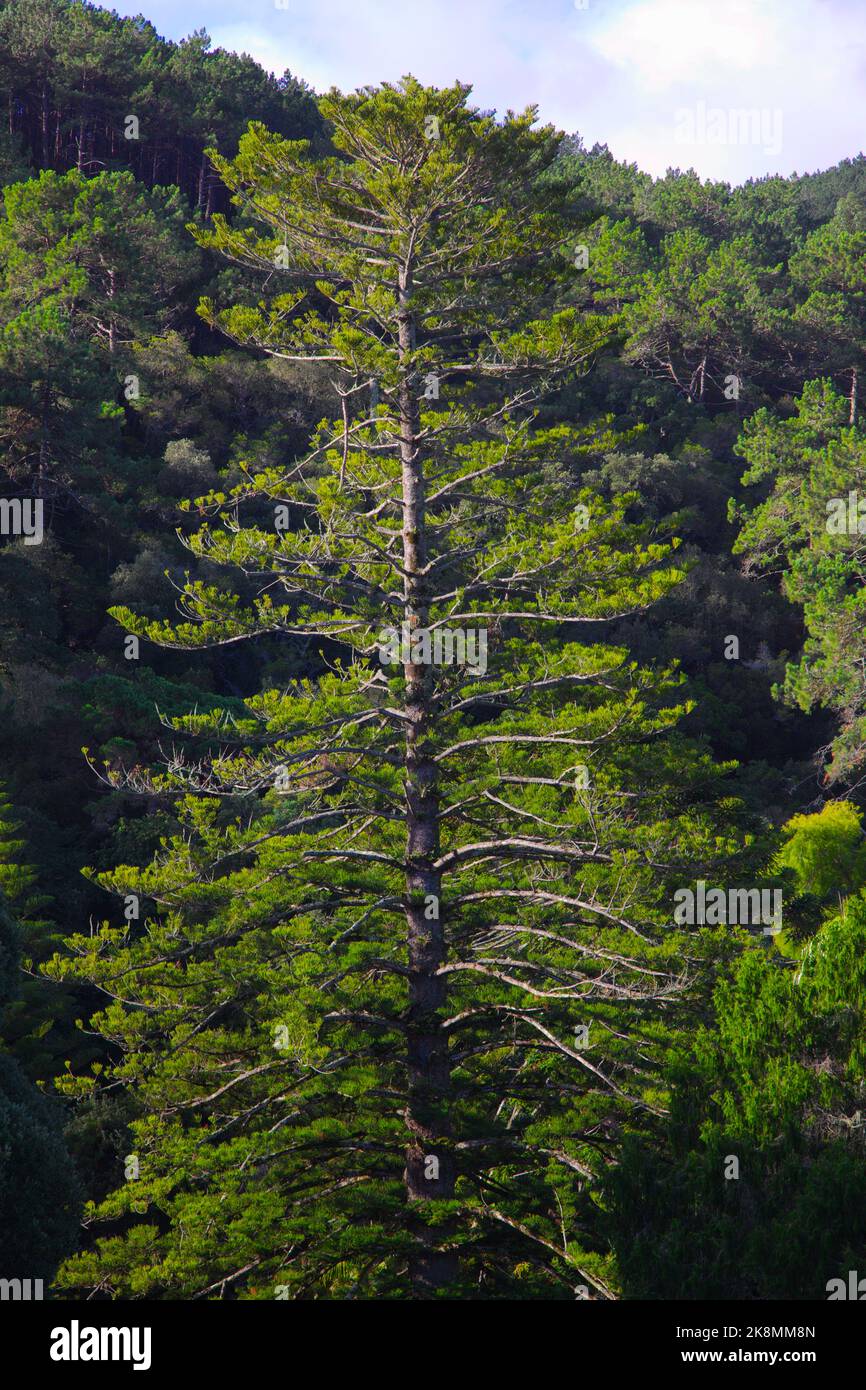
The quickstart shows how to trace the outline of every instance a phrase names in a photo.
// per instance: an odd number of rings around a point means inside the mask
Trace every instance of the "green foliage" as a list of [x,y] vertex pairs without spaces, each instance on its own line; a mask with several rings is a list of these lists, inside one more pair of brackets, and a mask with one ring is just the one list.
[[[61,1119],[56,1103],[39,1093],[9,1053],[0,1052],[0,1215],[4,1277],[39,1278],[50,1282],[58,1263],[75,1246],[81,1193],[77,1179],[62,1140]],[[20,932],[9,913],[4,900],[0,899],[0,1027],[4,1024],[9,1005],[17,993]],[[19,890],[28,887],[19,875],[16,883]]]
[[[67,1293],[226,1297],[402,1297],[419,1290],[419,1250],[460,1255],[463,1297],[573,1298],[575,1284],[629,1296],[823,1296],[825,1279],[862,1259],[860,968],[863,579],[859,535],[827,532],[827,499],[866,494],[861,424],[866,160],[733,188],[675,170],[659,180],[520,114],[499,122],[472,109],[465,84],[436,92],[413,81],[315,100],[305,83],[213,46],[204,30],[171,44],[149,23],[75,0],[0,0],[0,455],[0,500],[33,495],[46,503],[43,544],[0,543],[0,747],[10,799],[0,801],[0,883],[19,922],[0,929],[6,980],[0,1110],[11,1143],[0,1159],[0,1226],[40,1271],[68,1250],[75,1205],[53,1105],[25,1080],[54,1078],[77,1100],[67,1135],[95,1217],[61,1279]],[[770,863],[785,886],[785,931],[764,954],[740,938],[673,933],[671,892],[696,877],[757,881]],[[487,629],[487,671],[444,666],[426,684],[378,656],[384,628],[412,622]],[[410,851],[406,828],[436,786],[436,853]],[[841,802],[812,802],[829,749]],[[411,518],[401,490],[414,467],[427,493]],[[416,1063],[422,1055],[451,1071],[447,1098]],[[440,1184],[422,1187],[421,1158],[443,1155]],[[742,1185],[718,1177],[733,1145],[743,1160]],[[399,456],[406,419],[421,441],[415,461]],[[422,916],[433,876],[441,889],[439,923]],[[407,727],[419,728],[420,765],[407,758]],[[413,224],[414,278],[400,280]],[[141,659],[126,660],[126,633],[141,636]],[[725,660],[727,635],[740,635],[741,660]],[[420,1007],[418,977],[439,1003]],[[589,1023],[589,1050],[570,1045]],[[123,1177],[133,1151],[143,1176]]]
[[[866,1182],[864,1166],[866,1055],[863,1020],[866,1015],[866,901],[858,894],[811,939],[795,971],[774,953],[750,951],[716,989],[714,1023],[700,1030],[693,1049],[672,1068],[673,1098],[665,1148],[631,1140],[609,1185],[611,1229],[626,1297],[644,1298],[826,1299],[828,1282],[862,1266],[866,1251]],[[725,1177],[730,1156],[739,1159],[739,1177]]]
[[829,802],[818,814],[794,816],[782,829],[788,838],[777,855],[777,865],[794,870],[800,889],[825,899],[835,893],[840,899],[866,886],[866,839],[862,827],[862,812],[850,802]]
[[[36,169],[129,169],[139,181],[153,184],[174,182],[192,204],[211,211],[221,194],[203,156],[203,146],[214,140],[231,149],[251,116],[265,121],[279,133],[321,137],[321,123],[309,89],[287,72],[278,78],[266,72],[249,56],[213,48],[203,29],[177,44],[163,39],[143,16],[126,18],[82,0],[16,0],[0,5],[0,76],[13,101],[8,115],[12,134]],[[133,112],[139,119],[138,139],[126,139],[126,116]]]
[[[790,417],[780,418],[763,408],[746,424],[737,451],[750,464],[742,481],[770,493],[763,502],[732,511],[744,522],[734,547],[757,572],[781,568],[783,593],[802,608],[807,635],[800,661],[789,663],[780,692],[786,701],[806,711],[820,704],[838,713],[840,730],[833,742],[827,776],[832,782],[852,776],[864,758],[866,719],[860,675],[864,598],[857,496],[866,496],[866,437],[858,424],[849,424],[850,407],[825,380],[808,382]],[[848,509],[854,495],[853,529]]]
[[[690,706],[675,668],[644,669],[595,633],[663,598],[682,578],[669,528],[640,519],[636,493],[607,498],[575,486],[571,469],[612,440],[607,422],[542,423],[534,402],[582,367],[603,340],[604,321],[556,306],[550,280],[571,274],[557,185],[537,178],[557,154],[552,132],[532,130],[532,112],[497,123],[469,107],[465,87],[434,91],[412,80],[322,102],[340,156],[322,160],[253,124],[234,161],[217,160],[223,179],[264,227],[217,218],[198,242],[265,270],[285,237],[290,289],[256,305],[202,306],[208,321],[264,352],[331,363],[347,413],[323,420],[299,460],[245,473],[236,487],[197,499],[206,521],[186,542],[202,566],[261,577],[252,593],[189,577],[182,590],[179,622],[114,609],[122,627],[164,647],[202,650],[259,637],[303,638],[318,655],[312,675],[247,696],[240,714],[201,709],[169,721],[197,750],[179,753],[147,784],[158,793],[187,789],[179,825],[145,869],[124,866],[99,875],[106,890],[153,904],[144,923],[73,936],[48,973],[102,987],[121,972],[125,988],[93,1021],[121,1055],[107,1070],[70,1076],[66,1089],[83,1097],[123,1083],[141,1108],[131,1125],[141,1176],[121,1182],[91,1214],[122,1226],[65,1266],[59,1284],[72,1294],[98,1285],[117,1296],[269,1298],[284,1284],[294,1297],[572,1297],[576,1280],[608,1297],[610,1264],[598,1224],[597,1187],[622,1132],[658,1110],[682,952],[716,950],[670,928],[672,887],[704,863],[708,874],[739,848],[745,864],[758,853],[741,807],[717,808],[721,770],[672,731]],[[483,663],[389,654],[387,630],[407,618],[416,636],[448,628],[485,634]],[[266,500],[289,508],[294,526],[267,525]],[[433,372],[442,389],[428,404],[420,389]]]

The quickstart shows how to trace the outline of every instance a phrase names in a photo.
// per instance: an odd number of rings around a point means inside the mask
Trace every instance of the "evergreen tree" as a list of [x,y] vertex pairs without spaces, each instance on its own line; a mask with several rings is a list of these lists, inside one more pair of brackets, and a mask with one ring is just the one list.
[[790,262],[789,268],[793,290],[800,300],[794,314],[795,322],[803,327],[808,345],[808,359],[815,375],[844,374],[848,379],[849,425],[857,422],[859,385],[866,351],[866,198],[851,193],[839,201],[834,217],[810,235]]
[[[13,1057],[0,1050],[0,1237],[4,1277],[39,1279],[50,1282],[59,1261],[75,1247],[81,1195],[78,1180],[62,1139],[62,1116],[56,1102],[40,1094]],[[4,1028],[6,1008],[19,992],[20,934],[4,900],[0,899],[0,1031]],[[16,885],[25,888],[19,875]]]
[[764,408],[745,424],[736,452],[749,463],[742,482],[765,490],[765,500],[730,509],[743,523],[733,549],[745,556],[748,569],[756,576],[781,573],[784,596],[801,607],[807,636],[799,660],[788,663],[779,692],[786,701],[806,711],[821,705],[839,717],[839,729],[830,746],[819,751],[820,762],[831,755],[825,774],[832,781],[857,779],[866,747],[866,688],[863,676],[864,547],[866,483],[866,437],[860,424],[850,425],[850,403],[836,393],[828,380],[810,381],[794,404],[794,414],[783,418]]
[[[596,143],[489,123],[422,101],[409,120],[399,92],[319,110],[306,83],[216,47],[203,29],[177,43],[87,0],[0,0],[0,505],[35,496],[46,503],[42,543],[0,534],[0,756],[24,829],[0,792],[0,881],[18,923],[22,967],[0,1024],[9,1097],[62,1072],[95,1082],[66,1134],[88,1189],[117,1236],[68,1270],[68,1288],[168,1294],[364,1296],[426,1288],[424,1233],[452,1292],[571,1295],[576,1278],[593,1292],[815,1290],[840,1254],[832,1185],[805,1190],[797,1165],[839,1163],[838,1210],[857,1229],[856,1148],[824,1150],[816,1108],[800,1104],[812,1065],[843,1066],[830,1023],[809,1034],[790,979],[834,915],[857,946],[864,732],[861,530],[865,160],[732,188],[676,169],[655,180]],[[728,979],[715,1016],[700,962],[740,953],[742,938],[682,939],[667,927],[672,886],[727,878],[728,818],[765,838],[795,816],[774,868],[785,884],[785,932]],[[440,920],[429,930],[445,1001],[426,1034],[419,1003],[432,971],[410,969],[407,873],[431,868],[404,844],[424,759],[407,770],[404,728],[424,729],[434,766],[419,834],[439,834]],[[730,1041],[754,1004],[770,1022],[750,1041],[749,1065],[797,1082],[784,1104],[793,1140],[780,1167],[754,1116],[776,1098],[706,1048],[679,1088],[657,1066],[700,1024]],[[640,1275],[603,1212],[606,1171],[628,1136],[660,1166],[634,1202],[660,1203],[647,1229],[676,1231],[682,1275],[663,1276],[647,1243]],[[435,631],[487,637],[486,671],[448,664],[420,678],[378,658],[409,618],[423,634],[424,600]],[[699,1140],[703,1126],[729,1148],[715,1088],[756,1155],[740,1205]],[[401,439],[412,440],[425,504],[413,555],[404,555]],[[714,777],[672,730],[677,707],[717,761],[739,759],[717,808]],[[63,987],[33,974],[67,932],[80,933],[83,958]],[[447,1179],[409,1199],[403,1174],[409,1134]],[[764,1280],[754,1253],[788,1228],[784,1281]],[[855,1083],[825,1099],[838,1132],[857,1136]],[[16,1240],[42,1220],[3,1170]],[[428,1039],[443,1081],[408,1080],[407,1061]],[[73,1024],[99,1007],[98,983],[116,1001],[105,1036]],[[814,812],[815,771],[849,798]],[[121,897],[100,935],[101,876]],[[223,213],[197,250],[183,225]],[[399,289],[412,222],[415,283]],[[809,1244],[823,1202],[830,1250]],[[189,625],[164,623],[180,590]],[[167,747],[174,764],[164,779],[147,774]],[[155,640],[127,661],[130,630]],[[119,1182],[134,1149],[144,1177]],[[685,1186],[666,1188],[673,1153]],[[561,1050],[588,1023],[590,1045]]]
[[316,656],[315,676],[246,700],[246,715],[226,721],[199,712],[171,722],[179,734],[207,740],[203,753],[179,747],[162,777],[133,776],[144,790],[188,789],[181,828],[144,873],[121,868],[100,878],[106,888],[154,905],[145,922],[71,937],[72,957],[52,967],[115,995],[96,1024],[122,1053],[109,1075],[136,1095],[134,1174],[101,1205],[99,1216],[148,1215],[67,1265],[62,1287],[149,1296],[325,1297],[538,1296],[611,1295],[594,1189],[624,1130],[659,1111],[658,1062],[676,1020],[690,1017],[682,978],[687,936],[670,927],[672,886],[725,863],[735,841],[718,830],[715,769],[670,734],[684,709],[674,671],[640,671],[624,651],[593,640],[611,620],[644,610],[679,580],[671,542],[623,516],[634,495],[605,502],[570,487],[570,468],[609,440],[603,422],[543,427],[535,409],[541,394],[585,365],[609,330],[605,321],[550,307],[572,255],[555,180],[539,180],[557,156],[556,133],[532,129],[533,111],[497,123],[468,106],[468,88],[426,89],[409,80],[322,101],[338,153],[325,161],[253,124],[235,160],[216,164],[249,216],[234,227],[219,217],[199,241],[284,282],[270,301],[201,311],[237,341],[286,359],[328,363],[341,408],[293,465],[251,470],[240,487],[196,500],[209,519],[188,543],[200,561],[242,570],[257,585],[254,603],[215,583],[189,579],[179,625],[115,611],[126,628],[167,647],[208,648],[255,638],[301,638]]
[[818,814],[795,817],[787,826],[780,861],[794,872],[798,891],[819,896],[832,884],[819,926],[791,961],[774,950],[748,950],[716,986],[713,1016],[698,1032],[692,1048],[673,1059],[671,1115],[664,1147],[628,1140],[620,1167],[611,1176],[612,1236],[627,1298],[827,1299],[834,1286],[866,1260],[866,1116],[866,1037],[864,1031],[866,920],[863,835],[855,809],[840,803]]

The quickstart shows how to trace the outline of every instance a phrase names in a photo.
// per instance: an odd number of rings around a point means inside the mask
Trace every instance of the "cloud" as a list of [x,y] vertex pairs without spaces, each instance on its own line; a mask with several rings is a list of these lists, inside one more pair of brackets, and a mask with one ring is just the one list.
[[703,79],[724,74],[725,79],[763,69],[781,42],[782,18],[780,6],[753,0],[644,0],[636,0],[592,33],[593,46],[604,58],[626,73],[647,92],[659,92],[685,80]]
[[[501,111],[537,103],[541,117],[592,142],[606,142],[616,155],[659,175],[669,166],[695,167],[702,176],[739,181],[754,175],[825,167],[859,152],[863,141],[861,112],[866,84],[866,3],[862,0],[588,0],[585,10],[572,0],[305,0],[289,0],[285,10],[269,0],[144,0],[147,13],[160,30],[177,39],[198,25],[207,27],[217,45],[248,52],[279,75],[287,68],[320,91],[336,85],[346,90],[412,73],[424,82],[442,86],[458,79],[472,83],[477,104]],[[781,118],[781,148],[775,140],[677,142],[678,111],[702,109],[726,113],[749,110],[767,113],[764,124]],[[749,129],[732,117],[732,131]]]
[[[656,174],[668,165],[695,166],[702,175],[739,181],[750,175],[824,167],[861,151],[863,132],[854,92],[863,93],[866,64],[866,10],[833,0],[686,0],[633,0],[592,34],[593,47],[617,71],[616,97],[607,141],[618,155],[632,159]],[[724,114],[730,128],[746,128],[735,116],[744,110],[760,114],[753,127],[764,132],[753,139],[682,146],[676,140],[677,114],[688,108],[698,116],[702,107]],[[770,125],[781,129],[781,141],[763,138]]]

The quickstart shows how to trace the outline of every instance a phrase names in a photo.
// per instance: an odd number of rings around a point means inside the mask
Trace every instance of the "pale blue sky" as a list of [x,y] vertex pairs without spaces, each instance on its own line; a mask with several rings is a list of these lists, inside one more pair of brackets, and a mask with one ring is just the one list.
[[249,53],[278,74],[287,68],[321,91],[335,84],[345,90],[412,73],[422,81],[440,86],[457,78],[473,83],[476,104],[501,110],[538,104],[541,118],[582,134],[588,144],[605,140],[615,155],[659,175],[669,166],[694,167],[703,176],[738,182],[750,176],[825,168],[866,148],[866,0],[139,0],[137,5],[113,0],[121,14],[144,13],[165,36],[176,39],[204,26],[216,45]]

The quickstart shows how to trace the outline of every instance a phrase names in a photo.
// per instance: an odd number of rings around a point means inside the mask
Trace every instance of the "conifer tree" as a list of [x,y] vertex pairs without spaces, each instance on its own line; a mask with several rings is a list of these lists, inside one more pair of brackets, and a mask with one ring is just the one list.
[[669,1122],[652,1147],[630,1136],[621,1162],[610,1175],[611,1230],[626,1297],[681,1299],[824,1299],[846,1297],[849,1270],[862,1270],[866,1251],[866,1185],[863,1102],[866,1073],[866,969],[866,913],[862,813],[840,801],[815,814],[796,816],[784,826],[779,865],[792,871],[797,889],[819,900],[819,923],[807,941],[792,947],[794,959],[773,949],[746,951],[719,979],[707,1020],[670,1058],[672,1087]]
[[19,935],[21,957],[18,988],[6,1004],[0,1037],[33,1079],[49,1080],[63,1064],[62,1042],[68,1042],[77,1010],[74,990],[66,986],[59,988],[39,974],[38,965],[53,955],[62,940],[62,933],[47,915],[53,905],[48,895],[41,892],[37,870],[28,860],[28,845],[7,790],[0,784],[0,898],[14,915]]
[[[411,80],[322,101],[337,153],[326,160],[253,124],[235,160],[214,159],[243,214],[233,226],[218,217],[197,239],[268,278],[262,302],[201,309],[236,342],[289,361],[322,364],[339,405],[291,467],[249,467],[240,487],[193,502],[204,522],[187,543],[210,576],[225,567],[225,586],[191,574],[180,596],[181,621],[155,621],[115,609],[126,630],[167,647],[198,649],[259,639],[306,649],[317,674],[248,699],[244,717],[195,713],[169,722],[176,735],[164,772],[131,778],[150,793],[184,792],[180,829],[150,866],[100,876],[141,915],[70,940],[73,955],[52,970],[96,983],[111,998],[96,1024],[120,1051],[108,1083],[128,1085],[140,1109],[130,1161],[96,1217],[136,1216],[126,1233],[103,1238],[64,1269],[62,1287],[150,1297],[393,1297],[612,1296],[611,1272],[598,1231],[596,1181],[629,1125],[650,1123],[663,1104],[656,1071],[672,1029],[689,1023],[688,982],[701,951],[670,925],[672,887],[725,862],[734,841],[717,829],[715,769],[672,732],[687,705],[675,672],[641,670],[603,636],[611,621],[642,612],[679,581],[671,540],[628,517],[632,493],[605,503],[572,487],[574,467],[610,445],[607,421],[543,426],[537,404],[562,381],[587,368],[612,329],[606,320],[552,307],[575,258],[552,167],[559,137],[527,113],[498,122],[470,107],[465,85],[436,91]],[[72,1091],[104,1081],[76,1077]]]
[[[41,1094],[8,1050],[0,1045],[0,1225],[4,1277],[51,1280],[59,1261],[75,1247],[81,1194],[79,1183],[62,1137],[62,1114],[56,1102]],[[5,1037],[7,1009],[16,999],[20,986],[21,930],[0,893],[0,1037]],[[6,874],[4,881],[24,890],[24,877]]]
[[862,535],[866,525],[866,438],[861,421],[850,424],[850,403],[835,392],[829,379],[808,381],[788,417],[762,408],[746,423],[735,450],[749,464],[742,482],[765,489],[765,499],[729,508],[743,523],[733,548],[745,557],[745,567],[755,575],[782,574],[782,594],[801,608],[806,635],[799,657],[787,664],[779,693],[786,702],[807,712],[821,705],[835,714],[839,726],[831,743],[816,754],[828,782],[859,781],[866,753],[866,689],[863,677],[864,642],[863,617],[866,600]]
[[32,866],[22,862],[26,852],[26,841],[21,836],[21,825],[16,817],[11,800],[5,788],[0,784],[0,891],[6,901],[21,918],[22,913],[31,913],[44,904],[44,898],[33,892],[37,883],[37,874]]

